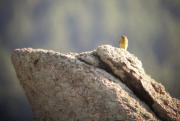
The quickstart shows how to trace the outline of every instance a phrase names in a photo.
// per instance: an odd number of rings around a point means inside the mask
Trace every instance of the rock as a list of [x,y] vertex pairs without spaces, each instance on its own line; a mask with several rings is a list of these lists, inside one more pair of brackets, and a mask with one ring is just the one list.
[[27,48],[17,49],[12,53],[12,61],[18,78],[25,91],[27,97],[32,108],[33,116],[33,121],[141,121],[145,120],[149,121],[164,120],[179,120],[180,111],[179,110],[179,100],[171,97],[165,90],[163,86],[148,76],[145,72],[140,61],[135,56],[124,50],[107,45],[102,45],[93,51],[81,53],[74,53],[64,54],[57,52],[47,50]]
[[126,84],[136,95],[138,97],[142,100],[157,114],[160,119],[170,121],[180,121],[180,101],[174,99],[166,92],[164,87],[149,76],[147,75],[142,67],[142,63],[133,55],[129,53],[129,52],[122,49],[112,47],[108,45],[104,45],[97,48],[97,54],[104,63],[108,65],[108,66],[112,71],[113,75],[114,74],[122,80],[122,82]]

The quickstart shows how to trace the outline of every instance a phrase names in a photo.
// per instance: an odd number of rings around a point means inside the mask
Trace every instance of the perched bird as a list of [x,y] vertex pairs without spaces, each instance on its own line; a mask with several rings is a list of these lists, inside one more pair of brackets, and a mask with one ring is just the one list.
[[119,43],[120,48],[122,48],[126,50],[127,50],[128,46],[128,40],[126,36],[124,35],[122,35],[120,40]]

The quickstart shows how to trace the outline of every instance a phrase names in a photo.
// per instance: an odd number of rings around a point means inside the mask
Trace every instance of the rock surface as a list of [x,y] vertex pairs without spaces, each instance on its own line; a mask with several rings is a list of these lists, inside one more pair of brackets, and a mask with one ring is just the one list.
[[165,90],[163,86],[147,75],[144,70],[140,61],[133,55],[122,49],[113,47],[109,45],[102,45],[93,51],[81,53],[73,53],[63,54],[49,50],[35,49],[30,48],[16,49],[12,54],[12,61],[18,78],[25,91],[27,97],[32,107],[33,117],[34,121],[144,121],[154,121],[159,120],[172,121],[176,121],[180,120],[180,101],[171,97]]

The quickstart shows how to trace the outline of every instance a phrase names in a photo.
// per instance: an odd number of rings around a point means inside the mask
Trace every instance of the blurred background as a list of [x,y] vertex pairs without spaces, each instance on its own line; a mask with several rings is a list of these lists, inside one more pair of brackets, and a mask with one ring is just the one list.
[[49,49],[61,52],[79,52],[92,50],[102,44],[109,44],[118,47],[118,41],[121,35],[124,34],[128,36],[129,42],[129,51],[134,54],[141,60],[146,71],[152,77],[163,84],[173,97],[180,98],[180,37],[180,0],[133,0],[75,0],[77,1],[69,0],[0,0],[0,121],[31,121],[32,117],[31,108],[16,76],[15,71],[11,62],[10,57],[11,52],[16,48],[22,48],[27,47]]

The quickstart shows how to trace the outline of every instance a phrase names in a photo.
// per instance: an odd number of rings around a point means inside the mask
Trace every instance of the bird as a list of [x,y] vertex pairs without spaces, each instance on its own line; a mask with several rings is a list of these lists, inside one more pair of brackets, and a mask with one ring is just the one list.
[[122,35],[120,39],[119,44],[120,48],[127,50],[128,46],[128,38],[124,35]]

